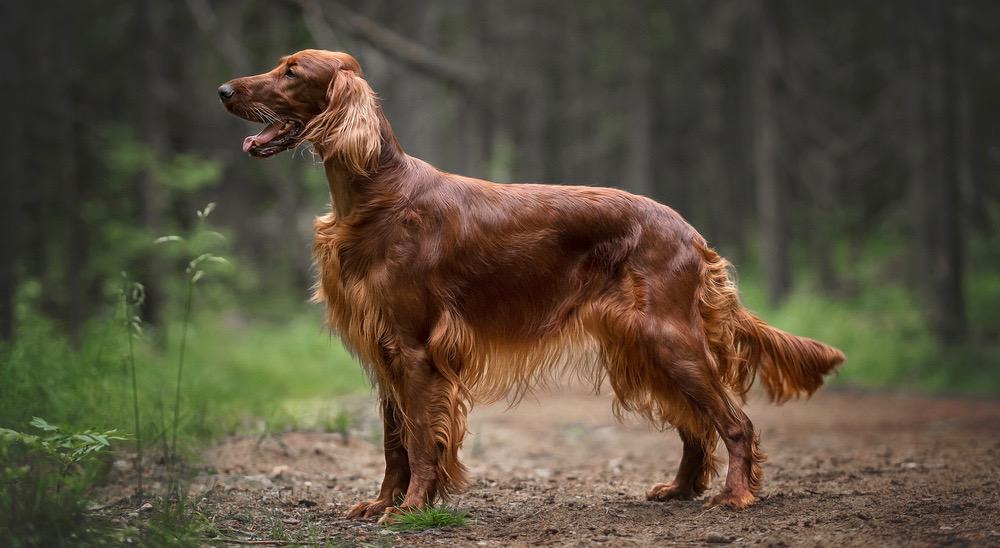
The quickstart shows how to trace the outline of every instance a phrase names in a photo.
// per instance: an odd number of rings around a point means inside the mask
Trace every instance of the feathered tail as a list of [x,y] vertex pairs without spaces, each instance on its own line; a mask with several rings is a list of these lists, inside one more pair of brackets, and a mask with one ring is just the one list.
[[730,264],[703,242],[698,244],[705,263],[703,267],[703,284],[699,304],[710,348],[717,360],[723,382],[744,397],[752,385],[758,371],[767,394],[773,402],[781,403],[802,395],[811,396],[823,383],[823,377],[846,359],[841,351],[817,341],[793,335],[770,326],[741,305],[736,287],[729,274]]

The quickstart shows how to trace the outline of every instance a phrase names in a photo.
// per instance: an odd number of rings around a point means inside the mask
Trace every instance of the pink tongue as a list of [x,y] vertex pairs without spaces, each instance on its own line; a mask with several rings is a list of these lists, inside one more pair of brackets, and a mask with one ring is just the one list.
[[284,125],[282,122],[278,121],[277,122],[273,122],[256,135],[248,136],[244,139],[242,147],[243,152],[248,152],[251,148],[265,144],[277,137]]

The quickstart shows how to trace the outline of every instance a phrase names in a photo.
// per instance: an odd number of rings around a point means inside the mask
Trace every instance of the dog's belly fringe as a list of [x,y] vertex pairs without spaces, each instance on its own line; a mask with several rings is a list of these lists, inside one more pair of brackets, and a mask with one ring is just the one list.
[[[470,409],[475,404],[489,404],[504,400],[513,407],[527,396],[568,379],[588,383],[597,394],[607,382],[614,392],[613,412],[620,421],[626,413],[637,413],[659,428],[688,425],[698,414],[689,408],[688,400],[669,388],[671,383],[661,381],[667,376],[614,343],[603,343],[578,321],[572,322],[554,335],[535,342],[502,340],[479,333],[451,314],[429,340],[428,349],[432,355],[447,357],[436,362],[437,367],[446,367],[460,379],[462,396]],[[395,397],[395,388],[383,357],[383,350],[372,341],[381,341],[391,348],[393,339],[376,308],[368,308],[368,314],[350,314],[345,303],[335,303],[327,299],[329,325],[363,366],[370,379],[385,396]],[[319,290],[316,298],[329,298]],[[650,379],[651,374],[657,375],[658,381]]]
[[545,389],[568,376],[590,384],[596,392],[605,379],[599,342],[579,325],[569,325],[555,334],[538,341],[520,341],[478,333],[462,321],[451,322],[451,328],[445,331],[439,340],[432,340],[431,344],[442,344],[459,357],[460,377],[476,403],[493,403],[506,398],[511,407],[536,390]]

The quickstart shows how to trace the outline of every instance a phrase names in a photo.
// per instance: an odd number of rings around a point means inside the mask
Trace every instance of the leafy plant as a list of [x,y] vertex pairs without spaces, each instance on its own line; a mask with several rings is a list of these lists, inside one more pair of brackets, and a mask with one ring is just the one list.
[[5,443],[18,442],[37,450],[60,464],[63,476],[73,467],[94,458],[102,451],[110,447],[112,441],[127,440],[114,429],[101,432],[89,429],[75,432],[63,432],[60,427],[51,424],[39,417],[34,417],[29,424],[45,433],[40,435],[33,435],[0,427],[0,439]]
[[[187,344],[188,329],[191,322],[192,303],[194,287],[205,275],[204,265],[211,263],[229,264],[225,258],[209,252],[204,252],[190,259],[185,269],[186,281],[186,296],[183,311],[181,340],[176,371],[175,395],[173,409],[173,420],[171,428],[170,460],[175,463],[177,459],[177,436],[184,363]],[[217,232],[204,229],[204,223],[217,205],[213,202],[209,202],[203,209],[196,211],[198,223],[192,239],[196,239],[202,232],[209,234],[225,241],[224,237]],[[172,242],[186,243],[185,239],[177,235],[167,235],[156,239],[153,244],[162,244]]]
[[39,417],[34,417],[29,424],[39,433],[28,433],[0,427],[0,542],[16,545],[76,545],[95,542],[109,531],[100,520],[84,520],[85,491],[95,478],[96,460],[107,452],[113,442],[126,439],[115,430],[100,431],[91,429],[73,431],[54,425]]

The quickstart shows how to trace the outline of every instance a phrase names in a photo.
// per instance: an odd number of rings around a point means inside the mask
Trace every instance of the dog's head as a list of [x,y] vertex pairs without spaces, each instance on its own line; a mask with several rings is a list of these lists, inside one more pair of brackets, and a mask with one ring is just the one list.
[[318,50],[304,50],[280,59],[278,65],[266,73],[234,79],[218,87],[219,96],[229,112],[246,120],[267,124],[260,132],[243,139],[243,151],[257,157],[268,157],[294,147],[304,141],[312,142],[324,159],[338,158],[346,168],[360,174],[367,174],[375,167],[381,148],[380,121],[377,97],[364,79],[359,63],[347,53]]

